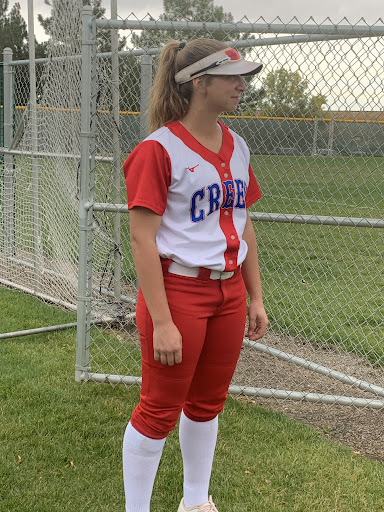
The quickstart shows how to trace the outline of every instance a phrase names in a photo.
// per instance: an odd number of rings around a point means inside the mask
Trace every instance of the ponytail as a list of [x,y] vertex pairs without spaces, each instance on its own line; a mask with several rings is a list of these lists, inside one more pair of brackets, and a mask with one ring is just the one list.
[[177,72],[205,57],[222,49],[228,48],[228,44],[212,39],[203,38],[193,40],[185,44],[173,40],[166,44],[161,52],[159,60],[158,69],[151,92],[148,112],[149,126],[149,132],[151,133],[162,126],[170,122],[182,119],[187,113],[189,109],[189,105],[193,92],[193,85],[191,81],[178,85],[175,81],[174,77]]
[[175,41],[171,41],[165,46],[161,52],[157,71],[151,92],[148,112],[149,128],[150,133],[167,123],[171,122],[184,117],[188,109],[188,105],[186,101],[180,94],[179,87],[175,82],[174,77],[177,71],[176,62],[178,52],[179,43]]

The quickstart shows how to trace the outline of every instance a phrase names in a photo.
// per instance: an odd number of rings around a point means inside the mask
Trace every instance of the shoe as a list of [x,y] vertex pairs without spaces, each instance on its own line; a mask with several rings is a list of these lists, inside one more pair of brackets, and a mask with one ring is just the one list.
[[194,507],[188,508],[184,506],[184,499],[181,500],[178,510],[178,512],[218,512],[218,511],[215,505],[212,500],[212,496],[209,496],[209,498],[208,502],[206,502],[200,505]]

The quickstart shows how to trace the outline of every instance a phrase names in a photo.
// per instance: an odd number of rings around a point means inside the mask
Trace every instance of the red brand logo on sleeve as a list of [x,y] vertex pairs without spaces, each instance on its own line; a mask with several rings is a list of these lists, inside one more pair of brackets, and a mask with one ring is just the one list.
[[195,168],[200,165],[198,164],[193,167],[187,167],[187,168],[190,172],[194,172]]

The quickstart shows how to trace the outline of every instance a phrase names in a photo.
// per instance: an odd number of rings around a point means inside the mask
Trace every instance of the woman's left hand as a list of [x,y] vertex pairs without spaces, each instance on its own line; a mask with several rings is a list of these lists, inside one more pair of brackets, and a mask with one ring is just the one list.
[[262,301],[251,300],[248,310],[248,331],[246,335],[250,341],[255,341],[260,339],[265,335],[268,324],[268,318],[263,305]]

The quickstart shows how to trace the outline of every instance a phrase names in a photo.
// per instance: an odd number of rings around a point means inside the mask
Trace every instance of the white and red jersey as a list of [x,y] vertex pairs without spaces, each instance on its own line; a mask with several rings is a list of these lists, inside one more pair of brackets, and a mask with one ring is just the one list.
[[191,267],[202,267],[222,271],[232,271],[243,262],[247,253],[247,245],[242,238],[247,216],[246,209],[262,196],[250,165],[250,156],[248,147],[242,138],[220,122],[223,135],[222,147],[219,153],[215,153],[202,146],[185,128],[180,122],[172,122],[154,132],[135,148],[123,165],[127,189],[128,209],[139,206],[148,208],[162,217],[156,240],[157,246],[160,256],[171,259],[180,264]]

